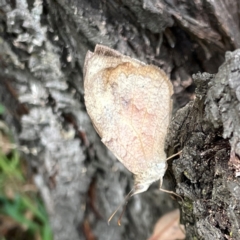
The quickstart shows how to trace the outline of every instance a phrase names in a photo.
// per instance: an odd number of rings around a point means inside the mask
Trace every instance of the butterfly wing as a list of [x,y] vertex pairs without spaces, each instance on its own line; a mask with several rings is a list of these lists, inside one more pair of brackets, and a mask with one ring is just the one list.
[[170,98],[172,94],[172,86],[165,73],[158,68],[141,62],[123,55],[118,52],[103,46],[98,45],[95,49],[94,53],[88,53],[85,63],[84,72],[85,78],[84,82],[85,94],[85,100],[88,113],[95,127],[103,142],[113,153],[129,170],[135,174],[139,174],[153,163],[166,160],[164,149],[164,144],[171,115],[172,102]]

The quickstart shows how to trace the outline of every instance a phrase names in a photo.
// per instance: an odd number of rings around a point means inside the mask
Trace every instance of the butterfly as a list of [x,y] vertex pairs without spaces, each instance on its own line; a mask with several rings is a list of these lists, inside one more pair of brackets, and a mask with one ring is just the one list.
[[[146,191],[152,183],[160,179],[160,188],[161,188],[163,177],[167,168],[166,155],[164,150],[164,146],[172,111],[172,102],[171,97],[173,93],[173,88],[171,83],[164,71],[157,67],[152,65],[148,65],[142,62],[124,55],[117,51],[102,45],[96,45],[94,52],[88,51],[86,55],[84,66],[84,80],[85,102],[87,111],[92,121],[94,127],[103,142],[107,147],[126,168],[134,174],[134,187],[124,200],[127,202],[128,198],[136,194]],[[109,219],[111,219],[118,209]]]

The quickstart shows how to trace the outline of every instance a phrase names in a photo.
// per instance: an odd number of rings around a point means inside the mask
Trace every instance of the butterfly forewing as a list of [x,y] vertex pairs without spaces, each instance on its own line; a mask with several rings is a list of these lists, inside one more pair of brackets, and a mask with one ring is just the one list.
[[152,162],[165,161],[164,143],[171,114],[171,105],[172,85],[163,71],[156,67],[132,59],[106,47],[97,46],[94,53],[89,53],[86,59],[84,72],[85,78],[84,82],[86,107],[93,123],[103,142],[128,169],[136,175],[147,169]]

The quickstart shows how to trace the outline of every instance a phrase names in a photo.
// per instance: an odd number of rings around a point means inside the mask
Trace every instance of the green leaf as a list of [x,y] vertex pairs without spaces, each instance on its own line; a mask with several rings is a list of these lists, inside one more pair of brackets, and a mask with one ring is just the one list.
[[5,111],[5,107],[4,106],[0,104],[0,115],[4,113]]

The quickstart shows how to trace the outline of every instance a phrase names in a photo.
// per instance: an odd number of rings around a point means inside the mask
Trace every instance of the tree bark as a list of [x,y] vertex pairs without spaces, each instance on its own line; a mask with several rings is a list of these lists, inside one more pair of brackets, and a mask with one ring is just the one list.
[[[239,50],[228,52],[224,61],[225,52],[240,48],[240,9],[238,0],[229,1],[225,0],[213,1],[206,0],[192,1],[143,0],[101,1],[74,0],[70,1],[59,0],[33,1],[17,0],[15,1],[0,1],[1,16],[0,67],[0,101],[7,107],[6,120],[12,128],[17,142],[26,148],[24,152],[48,211],[55,240],[98,239],[147,239],[150,235],[154,224],[161,215],[177,206],[177,201],[173,201],[169,196],[158,191],[157,186],[153,185],[148,192],[135,196],[129,203],[121,227],[117,226],[115,217],[109,227],[106,221],[112,212],[132,187],[132,176],[103,145],[93,128],[85,110],[82,71],[86,50],[92,50],[97,43],[103,44],[142,61],[159,66],[171,77],[175,90],[174,118],[170,127],[166,147],[169,154],[182,150],[181,157],[170,162],[165,181],[176,187],[176,192],[182,196],[183,201],[178,201],[182,214],[182,221],[186,227],[187,239],[240,239],[239,226],[240,222],[239,211],[240,194],[239,165],[240,147],[239,143],[240,57]],[[198,74],[192,77],[197,72],[207,72],[210,74]]]

